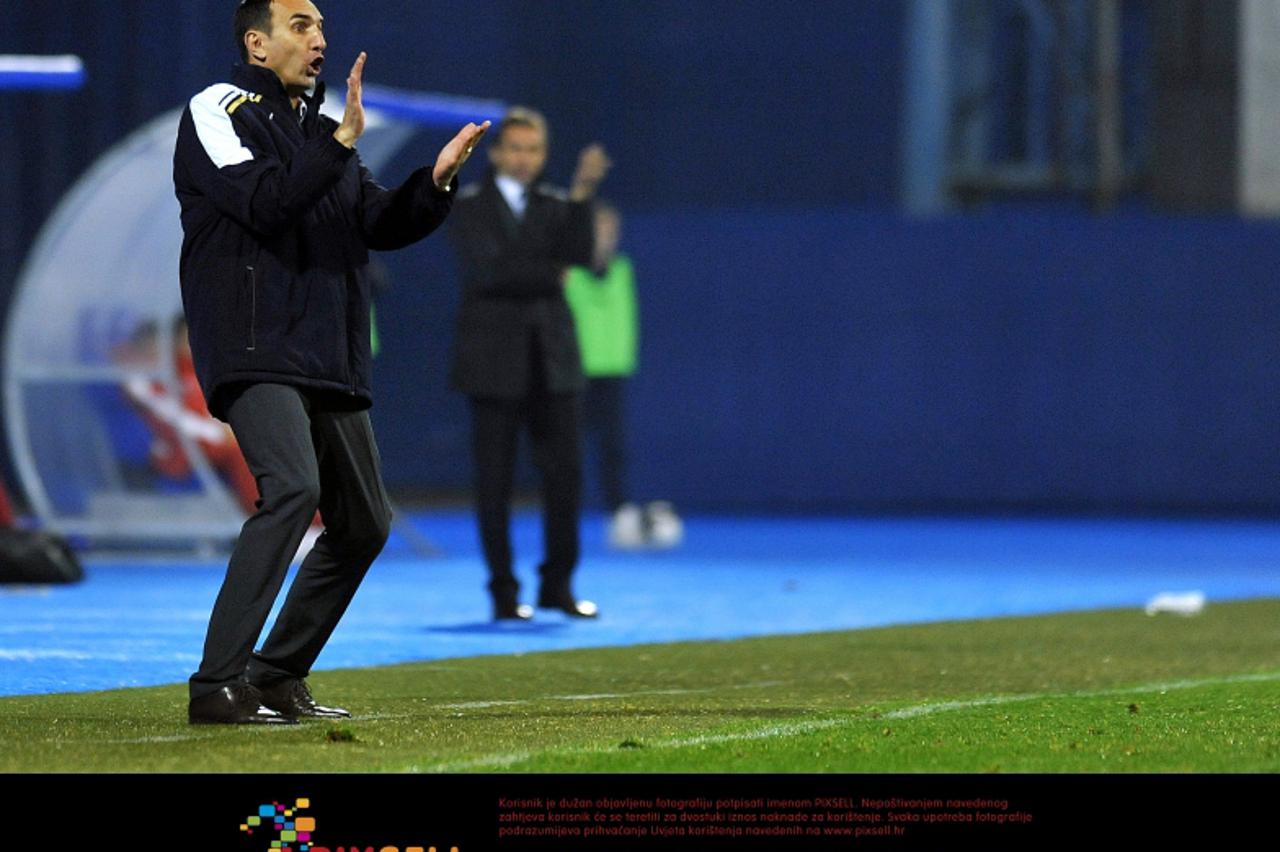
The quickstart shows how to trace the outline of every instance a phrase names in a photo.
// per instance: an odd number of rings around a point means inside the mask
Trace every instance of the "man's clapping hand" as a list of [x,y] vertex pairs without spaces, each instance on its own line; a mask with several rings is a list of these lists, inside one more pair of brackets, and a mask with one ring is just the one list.
[[577,202],[587,201],[594,197],[598,187],[613,164],[600,144],[592,144],[581,152],[570,190],[570,200]]
[[433,177],[436,187],[445,190],[473,152],[475,146],[492,124],[487,120],[480,125],[469,123],[441,150],[434,168]]

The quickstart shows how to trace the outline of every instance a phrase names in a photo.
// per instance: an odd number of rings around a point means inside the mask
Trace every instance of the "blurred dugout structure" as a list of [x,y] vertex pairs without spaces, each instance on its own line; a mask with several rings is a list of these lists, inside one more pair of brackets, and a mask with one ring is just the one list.
[[[65,196],[43,228],[19,276],[5,334],[5,418],[14,464],[32,510],[44,526],[65,534],[83,536],[96,544],[195,543],[235,538],[244,519],[242,509],[191,433],[175,429],[191,473],[180,480],[154,468],[150,451],[155,435],[123,390],[127,384],[148,383],[175,401],[184,395],[174,360],[173,319],[183,311],[177,277],[182,234],[172,180],[172,159],[181,108],[157,117],[101,157]],[[448,126],[500,116],[503,104],[365,86],[370,125],[361,142],[361,158],[375,173],[423,126]],[[331,96],[325,109],[340,117],[343,98]]]
[[1152,198],[1170,208],[1232,210],[1253,214],[1280,213],[1280,12],[1275,0],[913,0],[908,17],[903,193],[908,208],[923,214],[994,198],[1069,194],[1090,200],[1098,210],[1112,206],[1128,189],[1147,188]]

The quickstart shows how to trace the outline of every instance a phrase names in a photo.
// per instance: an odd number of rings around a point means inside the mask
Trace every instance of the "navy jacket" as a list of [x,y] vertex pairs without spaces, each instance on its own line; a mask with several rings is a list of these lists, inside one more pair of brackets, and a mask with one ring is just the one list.
[[179,275],[196,371],[212,414],[225,418],[226,390],[247,382],[278,382],[330,393],[355,409],[372,404],[371,385],[369,251],[398,249],[425,237],[447,217],[453,193],[436,189],[430,168],[416,170],[400,188],[390,191],[377,184],[355,154],[332,138],[338,124],[320,113],[324,84],[304,104],[301,121],[276,74],[263,66],[238,65],[230,82],[211,86],[193,98],[182,116],[174,160],[174,178],[184,232]]
[[490,173],[484,181],[462,188],[450,225],[450,236],[459,258],[463,279],[463,295],[458,317],[451,378],[453,387],[471,396],[510,400],[523,398],[535,390],[535,382],[551,393],[577,393],[585,384],[575,326],[564,292],[563,275],[568,265],[589,265],[594,241],[591,203],[570,203],[565,194],[544,184],[533,185],[524,216],[517,222]]

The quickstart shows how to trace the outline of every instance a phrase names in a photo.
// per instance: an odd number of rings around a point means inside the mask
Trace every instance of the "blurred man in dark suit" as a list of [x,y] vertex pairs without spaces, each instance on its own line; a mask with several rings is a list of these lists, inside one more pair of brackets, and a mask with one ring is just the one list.
[[539,182],[547,159],[547,123],[536,111],[518,107],[511,109],[499,124],[489,153],[492,169],[484,181],[461,189],[451,217],[451,235],[460,259],[465,288],[458,319],[452,380],[455,388],[468,395],[471,401],[478,518],[496,620],[531,618],[533,609],[519,603],[510,538],[510,509],[519,430],[527,427],[542,477],[545,557],[540,567],[538,605],[585,619],[598,615],[595,604],[575,598],[570,580],[579,558],[579,510],[581,486],[581,452],[579,396],[585,384],[573,320],[563,293],[568,266],[590,263],[593,247],[592,199],[611,164],[601,146],[591,145],[583,151],[567,194]]

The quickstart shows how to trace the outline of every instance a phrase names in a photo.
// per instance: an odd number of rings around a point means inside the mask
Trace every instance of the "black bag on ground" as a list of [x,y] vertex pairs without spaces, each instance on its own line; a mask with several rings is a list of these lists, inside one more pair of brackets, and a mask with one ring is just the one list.
[[0,529],[0,583],[33,583],[42,584],[78,582],[83,579],[83,570],[77,557],[65,540],[53,533],[15,529]]

